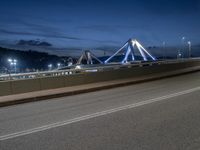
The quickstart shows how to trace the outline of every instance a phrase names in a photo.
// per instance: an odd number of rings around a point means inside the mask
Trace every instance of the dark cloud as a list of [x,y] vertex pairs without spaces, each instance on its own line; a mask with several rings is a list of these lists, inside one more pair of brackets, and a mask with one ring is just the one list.
[[0,33],[3,34],[18,35],[28,35],[41,37],[56,38],[60,38],[72,40],[85,40],[77,37],[74,37],[62,35],[57,34],[45,33],[30,32],[20,31],[13,31],[4,29],[0,29]]
[[[27,22],[19,20],[18,21],[19,26],[23,26],[25,30],[21,31],[17,31],[12,29],[13,30],[3,29],[7,26],[4,26],[4,28],[0,29],[0,33],[2,34],[17,35],[35,36],[39,38],[41,37],[50,38],[61,39],[79,41],[86,41],[100,43],[106,43],[117,44],[118,42],[119,41],[107,40],[101,40],[90,38],[83,38],[72,36],[68,36],[61,32],[63,32],[62,30],[57,27],[52,27],[51,25],[47,25],[32,23]],[[95,30],[109,32],[115,32],[118,30],[110,26],[102,25],[95,25],[93,26],[80,26],[76,28],[79,29],[84,29],[85,31],[90,30]]]
[[25,46],[36,46],[49,47],[53,45],[45,41],[37,40],[19,40],[16,45]]

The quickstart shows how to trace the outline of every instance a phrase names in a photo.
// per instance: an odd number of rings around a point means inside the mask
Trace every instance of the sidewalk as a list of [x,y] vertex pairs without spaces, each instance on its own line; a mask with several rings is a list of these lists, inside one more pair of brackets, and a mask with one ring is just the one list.
[[158,74],[151,74],[147,76],[141,76],[143,77],[125,79],[121,80],[117,80],[102,82],[87,84],[76,86],[54,89],[39,91],[32,92],[20,94],[13,95],[3,96],[0,97],[0,107],[8,106],[18,104],[43,100],[47,100],[51,99],[56,98],[67,96],[75,95],[83,93],[91,92],[101,90],[124,86],[139,83],[149,81],[161,79],[188,73],[200,71],[200,66],[196,67],[194,67],[166,73]]

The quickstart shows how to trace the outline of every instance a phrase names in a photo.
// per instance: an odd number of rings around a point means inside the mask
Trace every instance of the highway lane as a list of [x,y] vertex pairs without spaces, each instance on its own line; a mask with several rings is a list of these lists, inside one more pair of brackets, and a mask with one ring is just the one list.
[[[0,136],[3,136],[15,133],[22,133],[15,137],[11,136],[7,139],[0,140],[0,149],[88,149],[154,149],[155,147],[165,149],[192,148],[198,145],[200,135],[198,127],[199,123],[200,94],[199,90],[200,84],[200,72],[187,75],[135,85],[102,91],[67,97],[54,100],[25,104],[3,108],[0,109]],[[118,108],[123,106],[141,103],[142,104],[130,109],[125,109],[111,113],[106,113],[102,116],[95,116],[87,120],[79,120],[78,122],[62,124],[63,121],[71,120],[75,118],[100,112]],[[147,105],[142,105],[144,101],[155,99],[161,100]],[[57,122],[62,122],[58,126],[47,128],[40,128]],[[23,134],[23,131],[28,131],[28,134]],[[184,93],[191,89],[196,89]],[[177,130],[172,131],[173,127]],[[164,96],[170,96],[161,99]],[[32,131],[30,129],[38,129]]]

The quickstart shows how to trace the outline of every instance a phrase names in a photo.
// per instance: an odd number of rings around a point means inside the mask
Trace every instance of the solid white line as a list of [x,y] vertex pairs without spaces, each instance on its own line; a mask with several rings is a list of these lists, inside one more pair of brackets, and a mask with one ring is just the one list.
[[179,92],[164,96],[156,98],[143,101],[136,103],[131,104],[119,107],[95,113],[83,116],[68,120],[51,124],[35,128],[23,131],[18,132],[5,135],[1,136],[0,137],[0,141],[6,140],[18,137],[23,136],[34,133],[47,130],[50,129],[62,126],[89,119],[105,115],[120,111],[124,110],[141,106],[164,100],[175,97],[180,96],[186,94],[187,94],[200,90],[200,87],[196,87],[191,89]]

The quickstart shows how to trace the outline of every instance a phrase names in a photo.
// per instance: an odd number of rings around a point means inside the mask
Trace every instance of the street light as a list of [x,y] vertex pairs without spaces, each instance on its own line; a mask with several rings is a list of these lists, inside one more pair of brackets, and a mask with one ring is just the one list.
[[61,65],[60,63],[57,63],[57,68],[59,69]]
[[183,44],[184,42],[186,38],[186,37],[183,36],[182,39]]
[[182,56],[181,52],[182,51],[178,50],[177,59],[181,58]]
[[78,65],[74,68],[77,69],[81,69],[81,67],[82,66]]
[[182,47],[181,45],[180,51],[183,55],[184,53],[186,44],[185,39],[186,41],[186,37],[184,35],[181,39],[181,41]]
[[49,70],[52,70],[52,64],[49,64],[48,66]]
[[189,55],[189,59],[191,56],[191,41],[186,42],[188,43],[188,47]]
[[10,66],[11,70],[13,66],[14,68],[14,70],[16,74],[16,70],[17,60],[15,59],[8,59],[8,61],[10,64]]
[[166,43],[167,42],[163,41],[163,61],[165,58],[166,53],[165,55],[165,49]]

